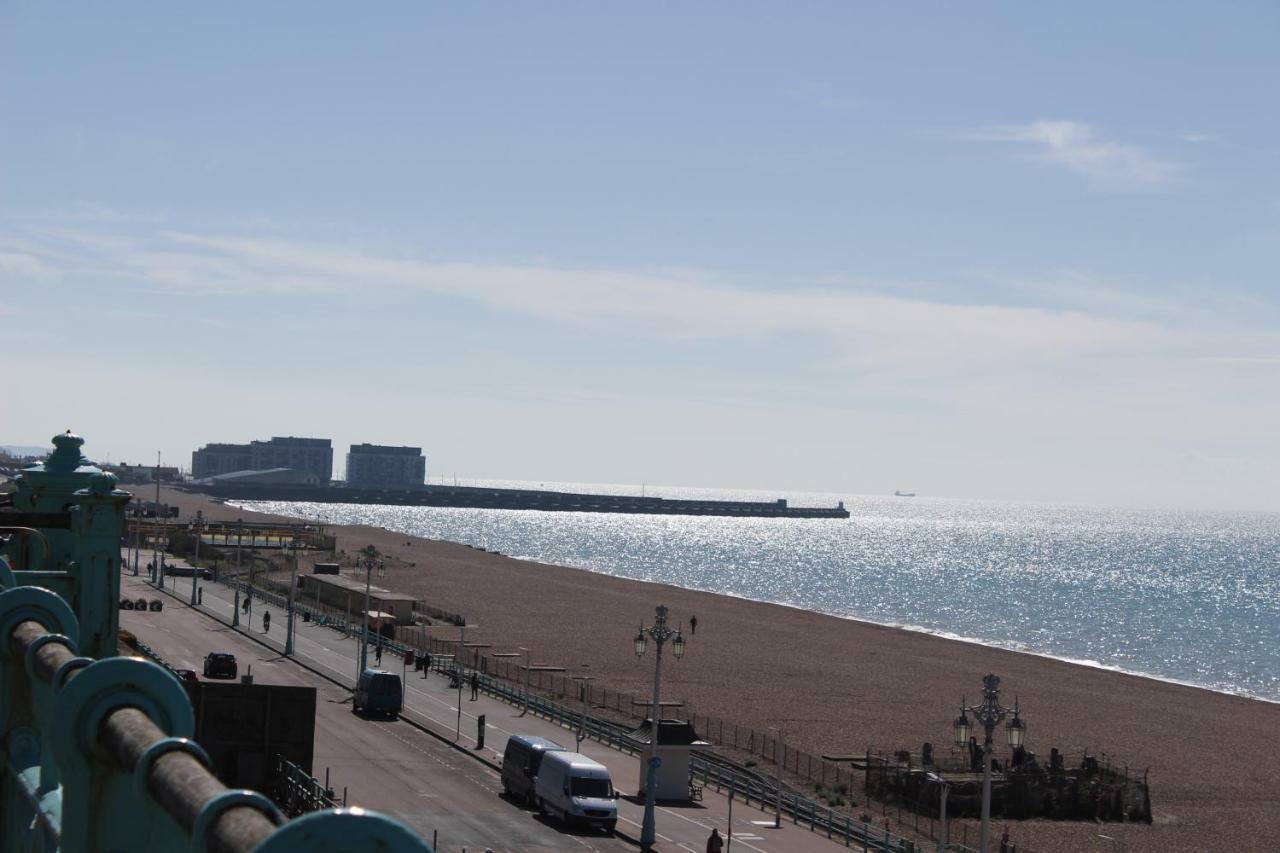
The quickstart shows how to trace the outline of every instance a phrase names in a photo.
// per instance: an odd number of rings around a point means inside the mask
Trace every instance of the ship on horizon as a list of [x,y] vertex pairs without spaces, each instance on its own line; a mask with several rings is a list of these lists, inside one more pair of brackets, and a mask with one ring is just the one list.
[[901,497],[916,497],[916,492],[911,492],[899,490],[895,490],[894,496]]

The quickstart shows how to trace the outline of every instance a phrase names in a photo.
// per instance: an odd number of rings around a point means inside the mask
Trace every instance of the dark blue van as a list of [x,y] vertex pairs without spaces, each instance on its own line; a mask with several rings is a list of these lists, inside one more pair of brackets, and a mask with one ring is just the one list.
[[363,711],[370,714],[384,714],[395,717],[402,710],[403,690],[400,676],[389,671],[374,669],[365,669],[361,674],[353,699],[353,710],[357,712]]

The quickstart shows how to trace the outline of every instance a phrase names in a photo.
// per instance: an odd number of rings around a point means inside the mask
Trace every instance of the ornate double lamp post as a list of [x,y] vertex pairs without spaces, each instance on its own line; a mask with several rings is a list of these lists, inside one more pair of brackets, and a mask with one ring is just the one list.
[[648,639],[652,638],[656,644],[654,689],[653,694],[651,745],[647,766],[645,792],[645,804],[640,843],[643,851],[650,851],[656,836],[655,824],[656,772],[659,763],[658,750],[661,710],[660,697],[662,652],[664,644],[670,639],[674,658],[681,659],[685,650],[685,641],[679,629],[672,630],[667,624],[668,607],[659,604],[656,608],[654,624],[647,628],[641,625],[634,639],[634,646],[637,657],[644,656]]
[[359,664],[356,675],[356,683],[358,684],[360,675],[367,666],[368,644],[368,631],[371,577],[375,569],[380,579],[384,577],[385,571],[384,563],[374,545],[369,545],[362,551],[357,563],[366,569],[366,593],[360,645]]
[[[985,732],[983,752],[983,780],[979,853],[987,853],[990,828],[992,742],[994,729],[1008,714],[1010,710],[998,704],[1000,678],[993,674],[989,674],[983,678],[983,702],[971,707],[965,707],[962,700],[961,714],[954,722],[955,744],[964,747],[970,746],[971,728],[967,713],[972,713]],[[1026,728],[1025,722],[1020,719],[1016,700],[1012,718],[1006,726],[1007,741],[1010,748],[1015,750],[1022,746],[1025,738]]]

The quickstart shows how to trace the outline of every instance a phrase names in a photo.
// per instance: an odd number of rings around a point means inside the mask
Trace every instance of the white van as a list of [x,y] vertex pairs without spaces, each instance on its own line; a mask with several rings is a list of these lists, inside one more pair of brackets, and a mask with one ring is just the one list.
[[602,828],[610,834],[615,831],[617,820],[617,794],[613,789],[608,768],[596,761],[579,753],[560,751],[549,751],[544,753],[535,781],[536,802],[541,813],[557,815],[567,826],[583,824]]

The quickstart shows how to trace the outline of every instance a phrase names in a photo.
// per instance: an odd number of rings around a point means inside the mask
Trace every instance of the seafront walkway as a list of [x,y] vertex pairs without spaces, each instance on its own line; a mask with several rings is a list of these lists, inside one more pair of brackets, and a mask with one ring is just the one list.
[[[574,749],[576,733],[481,691],[474,702],[465,684],[460,693],[443,674],[418,672],[388,651],[380,667],[405,675],[405,718],[496,772],[508,737],[517,734],[544,736]],[[781,828],[775,828],[773,811],[762,811],[755,801],[749,807],[739,799],[731,805],[727,797],[708,787],[700,801],[676,805],[659,805],[656,810],[657,850],[703,851],[713,825],[726,839],[733,838],[730,848],[759,853],[816,853],[838,849],[861,849],[864,845],[826,837],[784,817]],[[358,648],[355,638],[299,618],[295,626],[293,662],[343,687],[352,688],[356,677]],[[619,833],[634,840],[639,838],[644,804],[634,795],[640,776],[640,759],[587,738],[576,749],[609,767],[616,786],[625,796],[619,800]],[[250,615],[242,613],[238,630],[244,635],[282,654],[285,645],[286,615],[280,608],[267,605],[271,613],[270,630],[262,631],[263,600],[255,599]],[[193,609],[226,625],[233,623],[234,593],[229,586],[201,580],[202,604]],[[192,578],[166,576],[167,607],[189,606]],[[486,719],[485,748],[476,750],[477,722],[482,714]],[[201,670],[201,660],[169,661],[172,666]],[[351,802],[378,808],[377,802],[361,802],[361,791],[351,790]],[[573,834],[565,834],[566,849],[580,848]],[[523,808],[515,803],[505,803],[512,811]],[[373,666],[376,658],[370,650],[369,665]]]

